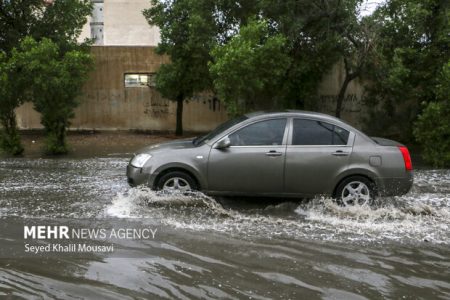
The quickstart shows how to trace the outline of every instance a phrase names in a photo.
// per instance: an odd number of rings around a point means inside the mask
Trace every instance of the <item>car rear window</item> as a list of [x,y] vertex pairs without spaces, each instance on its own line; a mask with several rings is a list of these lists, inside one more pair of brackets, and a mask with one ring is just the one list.
[[303,119],[294,119],[293,128],[293,132],[292,145],[346,145],[348,141],[349,131],[337,126],[324,122],[315,120]]

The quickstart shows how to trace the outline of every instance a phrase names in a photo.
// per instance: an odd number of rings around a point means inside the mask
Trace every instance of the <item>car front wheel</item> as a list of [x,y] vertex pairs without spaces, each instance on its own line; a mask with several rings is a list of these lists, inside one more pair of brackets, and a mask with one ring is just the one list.
[[178,171],[173,171],[163,175],[159,180],[157,186],[158,190],[173,191],[179,191],[183,192],[187,191],[196,190],[198,189],[197,185],[194,179],[188,174],[184,172]]
[[360,176],[352,176],[342,181],[338,186],[336,190],[335,197],[339,203],[345,206],[366,205],[371,205],[375,197],[375,185],[371,181],[364,177]]

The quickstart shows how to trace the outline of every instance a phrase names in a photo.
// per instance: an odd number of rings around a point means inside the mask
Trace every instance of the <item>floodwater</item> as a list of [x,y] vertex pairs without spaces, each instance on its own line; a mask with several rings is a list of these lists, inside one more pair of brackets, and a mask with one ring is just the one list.
[[[377,208],[346,208],[335,205],[330,199],[318,198],[303,202],[290,199],[214,199],[201,194],[183,195],[161,195],[146,189],[128,188],[124,174],[127,161],[126,155],[113,155],[100,157],[47,159],[31,158],[7,158],[0,161],[0,298],[115,299],[396,299],[450,299],[450,170],[416,170],[413,190],[405,196],[381,199]],[[153,228],[157,233],[150,239],[118,239],[114,241],[115,253],[93,253],[76,257],[72,255],[24,255],[23,224],[40,221],[65,225],[70,220],[80,220],[81,226]]]

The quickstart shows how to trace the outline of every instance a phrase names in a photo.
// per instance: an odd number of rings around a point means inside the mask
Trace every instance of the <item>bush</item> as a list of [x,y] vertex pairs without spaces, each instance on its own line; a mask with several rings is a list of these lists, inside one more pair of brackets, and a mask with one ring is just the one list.
[[45,146],[44,150],[47,155],[55,155],[66,154],[69,150],[66,140],[65,136],[65,132],[63,138],[59,137],[57,133],[49,131],[47,134],[45,142]]
[[426,161],[436,167],[450,167],[450,104],[448,100],[447,101],[437,102],[430,102],[425,108],[415,124],[414,133],[417,140],[423,147],[423,156]]
[[17,107],[22,103],[21,98],[23,95],[24,88],[21,84],[21,81],[16,78],[13,78],[13,75],[17,74],[14,63],[9,59],[8,59],[4,53],[0,51],[0,149],[4,152],[11,155],[20,155],[24,150],[20,140],[20,138],[17,127],[15,109]]
[[0,149],[1,149],[6,153],[12,155],[19,155],[23,153],[24,149],[21,143],[20,137],[17,128],[13,127],[15,128],[10,128],[10,130],[0,130]]
[[30,37],[26,37],[18,49],[12,52],[17,65],[21,66],[24,74],[34,74],[30,87],[30,97],[34,105],[35,110],[41,113],[41,123],[45,128],[47,137],[46,142],[46,154],[64,154],[68,152],[66,137],[66,131],[70,124],[70,120],[74,115],[74,110],[78,105],[77,97],[81,92],[83,84],[87,80],[89,72],[92,68],[93,61],[88,49],[78,45],[72,45],[72,50],[66,52],[57,44],[47,38],[37,41]]

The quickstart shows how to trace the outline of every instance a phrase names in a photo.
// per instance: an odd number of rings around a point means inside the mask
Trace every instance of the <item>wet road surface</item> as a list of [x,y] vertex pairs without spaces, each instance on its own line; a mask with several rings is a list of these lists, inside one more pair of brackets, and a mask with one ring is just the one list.
[[[103,157],[46,159],[10,158],[0,160],[0,297],[22,298],[95,299],[194,299],[400,299],[450,299],[450,170],[416,170],[414,188],[406,196],[380,199],[379,206],[372,208],[346,208],[335,205],[330,199],[318,198],[305,202],[288,199],[214,199],[200,194],[186,195],[162,195],[143,188],[128,188],[124,172],[128,159],[120,155],[103,155]],[[155,238],[143,240],[114,240],[115,254],[91,254],[76,258],[69,255],[32,257],[24,255],[23,223],[41,220],[63,224],[67,220],[80,220],[84,225],[116,227],[125,223],[134,228],[148,227],[157,229]]]

